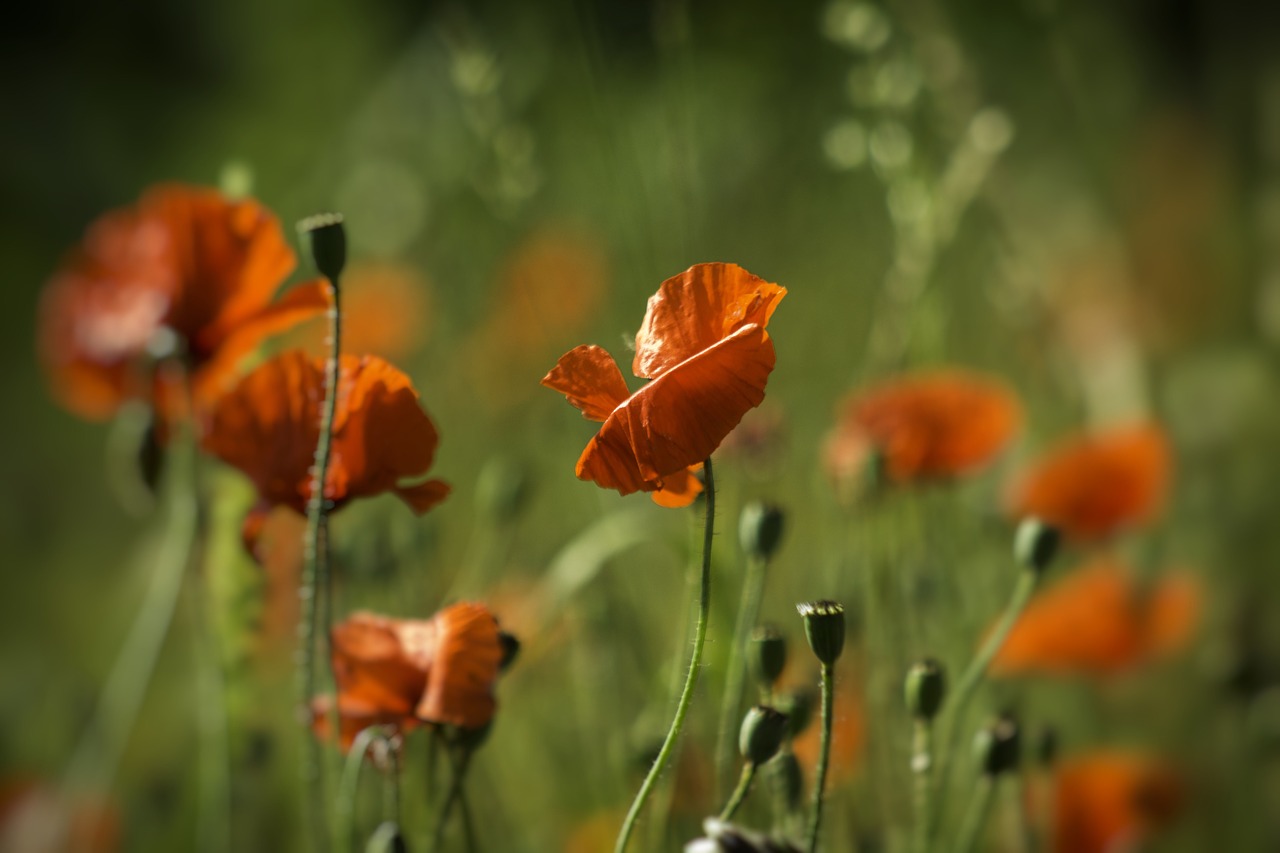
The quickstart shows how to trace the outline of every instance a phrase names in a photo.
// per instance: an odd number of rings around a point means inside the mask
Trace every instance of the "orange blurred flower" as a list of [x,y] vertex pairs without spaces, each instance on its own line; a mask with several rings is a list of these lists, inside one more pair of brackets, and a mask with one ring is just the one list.
[[170,419],[181,413],[181,402],[156,384],[145,367],[147,347],[164,328],[181,338],[197,407],[210,403],[226,385],[238,361],[267,336],[327,308],[327,292],[319,280],[300,285],[272,304],[272,295],[296,264],[276,217],[254,200],[230,200],[215,190],[164,184],[146,192],[137,204],[106,213],[91,225],[81,243],[65,260],[48,283],[41,301],[38,350],[56,397],[71,411],[89,418],[109,418],[126,399],[146,398]]
[[882,455],[887,476],[897,482],[956,477],[981,467],[1006,447],[1021,423],[1021,411],[1016,397],[1001,383],[976,373],[953,368],[899,378],[854,395],[843,405],[838,424],[825,441],[825,464],[835,482],[846,482],[860,475],[872,451]]
[[53,786],[34,778],[10,777],[0,782],[0,850],[27,853],[106,853],[120,849],[122,832],[120,814],[113,804],[102,798],[82,796],[71,801],[56,791]]
[[[246,474],[255,484],[260,500],[245,521],[244,535],[251,552],[267,510],[280,504],[304,514],[311,490],[311,467],[319,435],[320,409],[324,394],[324,360],[312,360],[300,351],[289,351],[269,360],[250,373],[211,409],[202,442],[205,449]],[[400,486],[402,479],[424,475],[431,467],[438,442],[437,429],[419,404],[419,398],[407,375],[376,356],[342,356],[338,403],[333,428],[332,455],[324,493],[335,509],[354,498],[393,492],[417,513],[423,513],[449,495],[450,486],[436,479]]]
[[[497,705],[492,691],[503,655],[497,620],[485,605],[474,603],[459,603],[443,609],[428,620],[396,619],[366,612],[357,612],[332,628],[332,661],[336,683],[341,748],[345,753],[358,733],[370,725],[391,724],[405,734],[422,724],[441,724],[473,729],[483,727],[491,720]],[[320,701],[314,708],[313,727],[320,737],[330,736],[326,704]]]
[[1035,597],[1026,608],[993,661],[990,670],[995,677],[1037,672],[1056,674],[1081,673],[1111,674],[1183,648],[1194,632],[1201,610],[1201,589],[1190,574],[1171,572],[1147,587],[1135,581],[1122,566],[1106,558],[1079,569]]
[[[563,394],[588,419],[604,423],[577,462],[577,476],[622,493],[680,490],[690,503],[696,495],[688,480],[688,469],[710,456],[747,411],[763,401],[765,385],[776,361],[773,343],[765,328],[785,288],[766,282],[732,263],[699,264],[665,281],[649,301],[644,323],[637,334],[633,373],[651,381],[632,395],[614,359],[599,346],[579,346],[562,357],[541,383]],[[668,505],[680,505],[679,500],[667,500]]]
[[[387,263],[362,263],[352,265],[344,272],[342,282],[342,351],[376,355],[394,361],[403,360],[424,346],[431,334],[432,294],[430,283],[413,268]],[[301,327],[289,339],[289,343],[317,355],[327,353],[327,322],[313,322]]]
[[1185,794],[1183,779],[1167,762],[1137,753],[1115,752],[1097,752],[1063,760],[1055,769],[1052,821],[1053,850],[1057,853],[1104,853],[1124,849],[1134,849],[1154,831],[1172,820],[1184,808]]
[[1143,523],[1157,515],[1169,486],[1171,463],[1167,439],[1162,429],[1154,424],[1142,424],[1069,439],[1043,457],[1011,489],[1010,510],[1016,516],[1036,516],[1059,527],[1067,536],[1084,541],[1102,539],[1125,527]]

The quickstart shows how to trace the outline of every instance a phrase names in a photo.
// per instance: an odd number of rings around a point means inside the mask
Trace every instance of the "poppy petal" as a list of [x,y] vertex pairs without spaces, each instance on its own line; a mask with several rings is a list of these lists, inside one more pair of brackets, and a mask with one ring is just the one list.
[[651,494],[651,498],[655,504],[669,508],[679,508],[691,505],[704,490],[702,481],[693,472],[702,468],[701,464],[677,472],[662,479],[662,486]]
[[439,644],[433,659],[427,690],[417,708],[418,717],[433,722],[475,728],[485,725],[492,718],[496,705],[492,687],[497,677],[502,654],[497,621],[485,606],[472,603],[460,603],[442,611],[432,619],[439,625]]
[[451,492],[451,485],[442,481],[433,479],[418,484],[407,486],[398,486],[392,491],[417,514],[421,515],[448,497]]
[[629,392],[624,378],[615,360],[603,348],[593,345],[584,345],[575,348],[561,357],[555,366],[541,381],[542,385],[565,395],[569,402],[581,411],[586,419],[603,422],[614,409],[628,398]]

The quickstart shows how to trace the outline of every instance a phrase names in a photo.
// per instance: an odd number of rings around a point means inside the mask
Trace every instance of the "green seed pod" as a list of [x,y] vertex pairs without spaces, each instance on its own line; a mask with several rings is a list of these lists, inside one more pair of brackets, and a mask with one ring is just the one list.
[[748,762],[760,765],[770,760],[777,752],[787,736],[787,715],[769,706],[758,705],[749,709],[744,718],[740,729],[739,746],[742,757]]
[[820,662],[828,666],[833,665],[842,653],[845,639],[845,619],[843,606],[835,601],[821,600],[797,605],[797,610],[803,619],[806,635],[812,650]]
[[785,667],[787,654],[787,645],[785,637],[772,625],[762,625],[753,630],[750,640],[750,656],[757,678],[767,687],[772,687],[777,681]]
[[1020,730],[1016,720],[1011,714],[1003,714],[990,724],[979,731],[974,738],[974,751],[982,773],[989,776],[994,776],[1017,771],[1020,761]]
[[794,811],[800,807],[803,791],[803,773],[796,757],[789,747],[781,751],[767,767],[772,776],[772,782],[782,793],[784,801],[790,810]]
[[812,720],[814,709],[818,699],[817,691],[812,689],[800,689],[784,695],[779,702],[782,711],[788,716],[788,735],[793,738],[798,737],[808,726]]
[[1061,538],[1058,529],[1036,518],[1027,518],[1021,522],[1015,534],[1014,553],[1015,559],[1025,568],[1038,573],[1043,573],[1049,566],[1057,554]]
[[945,672],[939,662],[931,658],[925,658],[912,665],[904,681],[904,693],[907,709],[915,719],[926,722],[934,719],[942,706],[946,691],[946,681]]
[[751,502],[743,508],[739,521],[739,536],[740,544],[744,552],[755,559],[767,560],[771,558],[779,546],[785,526],[785,517],[783,511],[775,506],[759,502]]
[[370,837],[365,846],[365,853],[406,853],[407,847],[404,837],[398,825],[392,821],[385,821],[378,826]]
[[346,261],[346,238],[342,215],[338,213],[321,213],[306,218],[297,225],[308,247],[316,269],[336,287]]

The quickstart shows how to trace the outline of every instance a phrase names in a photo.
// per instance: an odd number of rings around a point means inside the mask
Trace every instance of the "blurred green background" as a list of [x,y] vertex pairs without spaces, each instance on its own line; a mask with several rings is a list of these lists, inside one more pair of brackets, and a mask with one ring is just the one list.
[[[1277,839],[1275,769],[1240,730],[1280,651],[1275,622],[1280,406],[1280,13],[1261,4],[1200,2],[740,3],[672,0],[554,3],[150,2],[104,5],[62,2],[26,7],[0,34],[0,76],[7,81],[0,149],[0,253],[10,269],[0,300],[3,399],[0,516],[7,590],[0,598],[0,767],[56,780],[134,614],[149,572],[142,546],[158,522],[123,505],[106,472],[111,426],[80,422],[51,403],[33,352],[40,286],[93,218],[163,180],[248,187],[287,224],[322,208],[346,213],[354,262],[403,285],[392,318],[370,309],[369,326],[409,320],[392,357],[411,374],[443,437],[435,472],[455,485],[452,499],[420,521],[388,499],[344,511],[334,533],[344,580],[338,613],[363,606],[422,616],[457,593],[539,611],[510,621],[529,631],[526,656],[500,687],[500,724],[479,763],[476,798],[491,805],[490,849],[559,850],[578,824],[626,804],[644,748],[664,729],[694,518],[576,481],[572,464],[593,430],[537,380],[572,345],[599,342],[621,359],[657,283],[698,261],[731,260],[791,291],[771,325],[779,360],[757,423],[770,452],[732,454],[720,472],[723,532],[746,500],[766,498],[789,509],[788,540],[769,585],[764,612],[798,634],[793,601],[821,596],[867,599],[867,561],[912,566],[959,589],[966,608],[947,614],[943,595],[896,635],[865,630],[849,680],[866,686],[870,736],[859,781],[841,789],[831,831],[896,845],[907,783],[905,729],[890,702],[906,661],[931,651],[955,666],[1007,594],[999,495],[1004,476],[1055,438],[1079,427],[1151,414],[1168,426],[1177,449],[1176,486],[1161,524],[1120,545],[1139,560],[1196,567],[1208,587],[1206,627],[1180,672],[1160,674],[1133,707],[1060,721],[1082,743],[1141,736],[1183,756],[1200,774],[1191,818],[1166,843],[1189,851],[1216,837],[1231,849],[1262,849]],[[1003,467],[959,488],[903,498],[873,513],[841,507],[819,466],[820,447],[842,395],[873,378],[940,363],[997,372],[1023,396],[1027,424]],[[219,476],[226,671],[232,706],[234,849],[279,849],[293,837],[287,703],[250,650],[262,580],[234,549],[234,529],[248,496],[233,474]],[[189,758],[195,739],[191,613],[182,610],[120,775],[126,849],[182,849],[192,842],[197,810]],[[730,532],[718,539],[719,607],[701,726],[690,739],[709,748],[739,559]],[[496,523],[478,502],[480,473],[526,478],[530,496],[515,519]],[[1018,699],[1030,714],[1083,701],[1080,687],[1051,685]],[[678,829],[692,838],[696,811]]]

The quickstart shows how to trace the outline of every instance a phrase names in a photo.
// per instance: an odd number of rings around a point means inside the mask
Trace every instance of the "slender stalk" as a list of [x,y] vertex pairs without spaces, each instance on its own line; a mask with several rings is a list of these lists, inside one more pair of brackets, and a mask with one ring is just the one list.
[[358,794],[361,772],[365,763],[365,756],[376,740],[383,736],[380,726],[370,726],[360,731],[354,739],[346,757],[340,779],[336,811],[339,843],[348,843],[353,850],[358,848],[354,817],[356,800]]
[[722,821],[727,821],[731,819],[745,798],[749,791],[757,771],[757,766],[755,762],[748,761],[744,765],[739,782],[730,799],[718,817]]
[[721,705],[715,759],[717,800],[724,787],[734,755],[735,722],[739,716],[747,666],[745,651],[751,629],[757,622],[764,583],[766,561],[758,556],[749,556],[742,588],[742,596],[735,624],[729,658],[724,692]]
[[962,676],[952,696],[946,716],[940,740],[943,750],[938,757],[937,790],[929,832],[930,840],[935,837],[946,799],[951,761],[957,751],[965,710],[984,677],[990,664],[1004,643],[1035,590],[1040,574],[1032,569],[1023,569],[1020,574],[1011,598],[997,626],[988,637]]
[[651,793],[658,779],[670,760],[684,723],[697,682],[706,635],[710,602],[711,554],[714,530],[715,502],[715,489],[711,457],[704,462],[705,497],[706,503],[705,526],[700,582],[699,607],[689,668],[673,721],[657,757],[634,800],[615,844],[615,853],[625,852],[640,812]]
[[995,777],[988,774],[981,774],[965,815],[954,849],[955,853],[971,853],[976,847],[994,798],[995,784]]
[[[437,818],[430,850],[435,851],[441,850],[444,841],[445,831],[455,803],[463,799],[463,784],[471,756],[471,750],[464,750],[458,758],[453,763],[451,784],[448,792],[441,804],[440,811]],[[469,819],[464,818],[464,829],[470,837]]]
[[[307,743],[302,751],[301,774],[304,790],[304,804],[312,849],[323,851],[329,847],[323,806],[324,787],[321,769],[321,748],[319,740],[310,734],[310,702],[316,693],[315,650],[321,613],[318,598],[329,590],[329,563],[327,528],[328,505],[324,495],[331,453],[333,425],[337,406],[340,350],[341,318],[338,282],[331,278],[329,282],[331,302],[329,313],[329,352],[325,369],[325,396],[312,472],[311,491],[307,509],[307,527],[303,576],[299,591],[302,607],[299,629],[298,715]],[[333,710],[332,731],[339,732],[335,700]],[[325,593],[324,617],[328,620],[331,609]],[[327,621],[323,628],[327,636]]]
[[817,849],[824,795],[824,791],[829,762],[833,709],[833,664],[823,663],[821,675],[821,735],[819,760],[813,790],[810,821],[808,831],[808,853],[814,853]]
[[929,845],[929,830],[932,824],[932,780],[933,758],[932,754],[933,728],[931,720],[917,719],[914,724],[911,768],[914,778],[915,820],[913,828],[913,840],[915,853],[927,853]]

